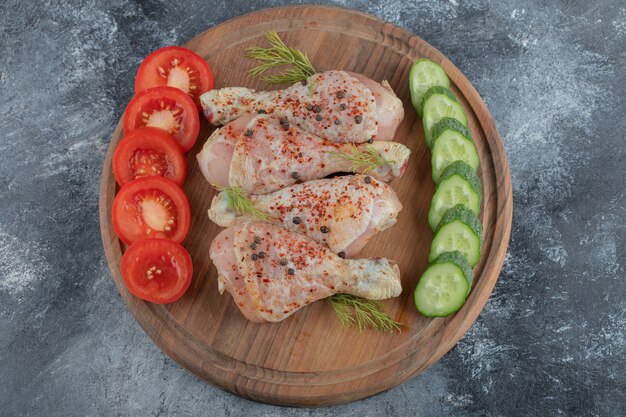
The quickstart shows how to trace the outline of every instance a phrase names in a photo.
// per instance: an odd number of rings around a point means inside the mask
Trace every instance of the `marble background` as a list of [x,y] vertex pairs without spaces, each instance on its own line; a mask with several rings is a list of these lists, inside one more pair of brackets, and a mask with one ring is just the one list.
[[509,153],[514,190],[514,221],[510,248],[498,285],[480,318],[452,351],[422,375],[390,391],[357,403],[322,409],[289,409],[254,403],[207,385],[164,356],[140,329],[117,294],[103,256],[97,214],[99,175],[110,135],[133,91],[133,76],[143,56],[162,46],[182,43],[215,24],[249,11],[286,3],[281,1],[64,1],[1,1],[0,9],[0,416],[161,416],[165,415],[250,416],[510,416],[519,415],[626,416],[626,213],[626,141],[626,4],[622,1],[449,0],[385,1],[346,0],[327,3],[363,10],[416,33],[444,53],[466,74],[488,104]]

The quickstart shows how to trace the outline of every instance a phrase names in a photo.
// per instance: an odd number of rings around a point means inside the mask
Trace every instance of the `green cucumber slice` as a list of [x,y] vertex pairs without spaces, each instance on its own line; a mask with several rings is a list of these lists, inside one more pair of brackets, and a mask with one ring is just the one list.
[[422,314],[428,317],[445,317],[458,311],[464,303],[470,290],[473,277],[471,268],[461,253],[456,251],[442,253],[434,260],[422,275],[414,291],[414,300],[417,310]]
[[425,94],[428,89],[433,86],[441,86],[446,88],[450,88],[450,82],[445,72],[441,66],[432,60],[423,58],[415,61],[411,68],[409,76],[409,87],[411,95],[411,101],[420,118],[422,114],[422,101]]
[[432,156],[431,160],[432,164],[432,177],[434,182],[438,183],[442,172],[451,164],[456,161],[463,161],[470,165],[476,173],[479,167],[479,158],[471,134],[468,129],[455,119],[445,117],[434,125],[433,129]]
[[477,216],[479,215],[482,196],[482,189],[479,178],[471,166],[462,161],[456,161],[447,168],[442,174],[438,185],[432,199],[428,217],[429,224],[432,230],[436,229],[444,213],[449,209],[459,204],[461,204],[469,209]]
[[435,232],[433,240],[430,247],[429,260],[432,261],[438,257],[441,253],[457,250],[462,253],[472,269],[479,261],[482,243],[482,225],[474,213],[464,206],[459,204],[447,210],[441,220]]
[[422,119],[426,143],[431,148],[433,140],[433,128],[435,124],[445,117],[453,118],[459,121],[463,126],[467,127],[467,119],[462,107],[453,93],[449,89],[439,86],[434,86],[429,88],[424,96],[422,105],[423,109]]

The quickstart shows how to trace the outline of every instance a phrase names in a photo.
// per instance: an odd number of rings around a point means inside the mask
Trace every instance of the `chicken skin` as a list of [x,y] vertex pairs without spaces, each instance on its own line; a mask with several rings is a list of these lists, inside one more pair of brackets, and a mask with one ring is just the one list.
[[279,322],[309,304],[337,293],[345,293],[373,300],[380,300],[398,296],[402,290],[398,266],[385,259],[342,259],[324,246],[303,235],[269,223],[244,221],[236,223],[219,234],[211,244],[210,256],[218,271],[218,287],[221,293],[225,290],[229,292],[243,315],[252,322]]
[[397,97],[387,82],[378,83],[360,74],[335,70],[312,75],[305,81],[297,83],[283,90],[269,91],[258,91],[241,87],[231,87],[211,90],[201,95],[200,100],[206,117],[213,125],[223,125],[240,117],[244,114],[261,112],[273,115],[277,118],[283,117],[291,124],[304,130],[336,143],[363,143],[371,139],[387,141],[393,140],[397,128],[405,116],[401,100]]
[[[319,243],[326,245],[333,252],[345,257],[351,257],[358,253],[375,234],[394,225],[402,206],[395,192],[386,184],[364,175],[351,175],[328,179],[321,179],[291,186],[269,194],[248,196],[249,201],[260,211],[270,217],[269,221],[305,235]],[[243,219],[255,219],[251,214],[239,215],[229,204],[227,192],[222,192],[213,198],[208,214],[210,219],[222,227],[227,227]]]
[[[382,181],[389,181],[404,174],[410,151],[406,146],[395,142],[375,141],[371,144],[353,144],[329,142],[291,125],[284,119],[278,119],[265,115],[252,115],[248,114],[217,130],[209,137],[202,150],[197,156],[200,168],[206,178],[211,184],[221,187],[237,187],[249,194],[266,194],[297,183],[323,178],[331,174],[342,172],[364,171],[368,166],[367,174]],[[377,163],[365,165],[355,165],[353,160],[345,157],[354,155],[355,151],[372,154]]]

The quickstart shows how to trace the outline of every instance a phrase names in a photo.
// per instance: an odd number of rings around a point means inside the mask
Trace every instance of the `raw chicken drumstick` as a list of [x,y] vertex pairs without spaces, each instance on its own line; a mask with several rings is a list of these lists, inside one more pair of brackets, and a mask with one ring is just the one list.
[[[402,206],[394,191],[386,184],[364,175],[350,175],[328,179],[315,180],[285,188],[270,194],[248,196],[248,200],[260,211],[270,216],[270,221],[291,230],[304,234],[317,242],[326,245],[333,252],[345,257],[351,257],[358,253],[375,234],[387,229],[396,223],[396,218]],[[244,218],[255,219],[251,214],[239,215],[228,203],[228,192],[224,191],[214,197],[208,213],[211,220],[223,227],[227,227]]]
[[370,139],[391,141],[404,116],[402,103],[385,80],[380,84],[362,75],[343,71],[327,71],[322,73],[314,74],[305,81],[297,83],[283,90],[271,91],[257,91],[241,87],[233,87],[211,90],[201,95],[200,100],[206,116],[213,125],[223,125],[247,113],[263,112],[278,117],[285,117],[288,122],[304,130],[331,141],[340,143],[344,142],[363,143]]
[[222,187],[235,186],[250,194],[264,194],[275,191],[287,186],[306,181],[323,178],[333,173],[354,171],[353,161],[340,158],[336,154],[352,155],[356,149],[363,152],[369,149],[375,151],[380,159],[375,169],[368,171],[368,174],[380,180],[387,181],[402,175],[406,167],[410,151],[406,146],[395,142],[376,141],[371,144],[342,144],[332,143],[292,126],[283,119],[279,120],[266,115],[246,115],[217,130],[209,137],[202,150],[197,156],[201,171],[211,184]]
[[220,233],[211,244],[210,256],[218,271],[218,287],[221,293],[225,290],[229,292],[244,316],[253,322],[279,322],[306,305],[337,293],[345,293],[373,300],[380,300],[397,296],[402,292],[398,266],[385,259],[342,259],[324,246],[302,235],[272,224],[260,222],[239,222]]

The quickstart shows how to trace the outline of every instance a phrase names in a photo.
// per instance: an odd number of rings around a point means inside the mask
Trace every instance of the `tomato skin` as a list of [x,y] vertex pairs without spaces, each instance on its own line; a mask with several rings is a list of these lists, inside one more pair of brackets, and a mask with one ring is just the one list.
[[146,301],[158,304],[170,303],[180,299],[190,286],[193,272],[192,260],[188,252],[178,243],[164,239],[144,239],[136,242],[129,247],[121,258],[121,272],[125,285],[132,294]]
[[[173,181],[178,185],[182,185],[186,179],[187,171],[187,163],[183,152],[175,138],[164,130],[148,127],[133,130],[123,138],[117,146],[114,153],[112,165],[114,175],[118,184],[122,186],[135,179],[142,176],[156,175],[163,176]],[[131,162],[136,156],[137,151],[147,151],[164,156],[157,162],[161,165],[165,165],[166,170],[160,169],[156,171],[148,168],[148,174],[137,176],[132,166]]]
[[[201,56],[186,48],[177,46],[169,46],[154,51],[143,60],[138,69],[135,80],[135,93],[138,93],[146,89],[159,86],[170,86],[179,88],[190,96],[198,108],[200,107],[199,95],[214,88],[214,79],[212,71],[209,65]],[[188,85],[181,85],[171,78],[168,74],[173,67],[177,67],[177,72],[182,73],[183,83]],[[173,61],[178,64],[173,66]]]
[[[126,134],[138,128],[147,127],[158,127],[173,135],[177,140],[184,152],[190,151],[197,139],[200,126],[199,116],[193,100],[186,94],[177,88],[164,86],[147,89],[135,95],[128,104],[123,117],[123,132]],[[153,117],[156,113],[160,113],[162,117]],[[144,114],[149,114],[147,121]],[[153,119],[158,121],[153,123]]]
[[[115,232],[122,241],[129,245],[139,240],[147,238],[162,238],[181,243],[188,234],[191,217],[189,202],[183,190],[171,180],[158,176],[137,178],[123,186],[115,197],[112,207],[112,221]],[[172,224],[166,222],[172,219]]]

